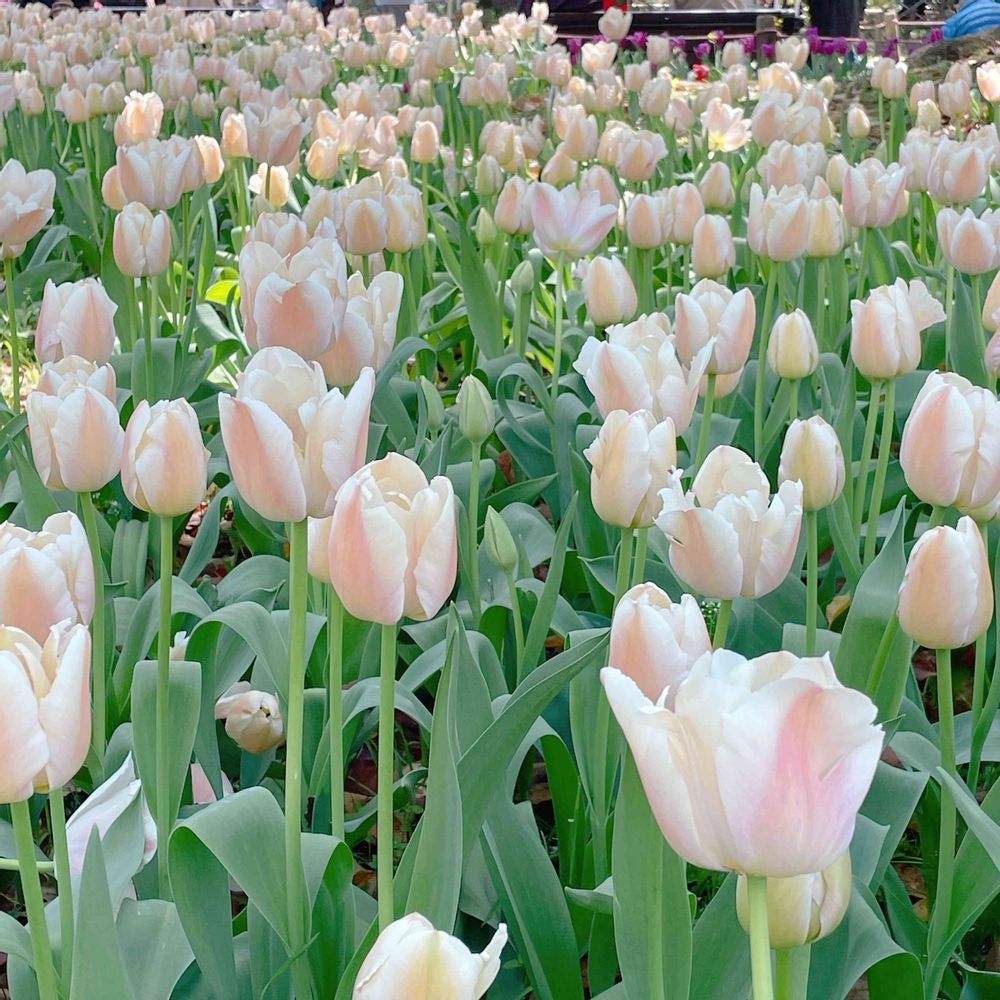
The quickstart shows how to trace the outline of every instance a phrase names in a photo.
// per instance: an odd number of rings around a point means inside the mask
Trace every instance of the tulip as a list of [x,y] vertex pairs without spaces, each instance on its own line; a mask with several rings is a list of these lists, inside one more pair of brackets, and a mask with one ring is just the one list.
[[808,236],[806,248],[806,256],[814,258],[825,258],[835,256],[841,253],[845,242],[845,227],[843,214],[839,202],[831,195],[810,198],[808,204]]
[[984,326],[991,329],[996,329],[1000,324],[1000,318],[998,314],[1000,310],[1000,273],[993,280],[988,290],[982,311],[982,321]]
[[602,669],[601,678],[610,704],[630,746],[656,822],[676,853],[702,868],[784,878],[825,870],[844,854],[853,836],[857,813],[871,785],[882,746],[882,727],[874,725],[876,706],[863,694],[841,685],[828,658],[800,658],[782,650],[750,660],[724,649],[700,657],[677,689],[674,709],[651,702],[628,676],[613,668]]
[[775,59],[782,63],[787,64],[790,69],[797,72],[804,67],[809,55],[809,44],[807,39],[797,36],[791,36],[784,38],[779,38],[775,44]]
[[117,145],[136,144],[149,139],[154,139],[159,135],[164,111],[163,101],[157,93],[143,93],[134,92],[126,98],[124,109],[115,121],[113,132]]
[[805,378],[816,370],[819,358],[819,349],[812,326],[806,313],[797,308],[794,312],[777,317],[773,325],[768,343],[767,354],[768,364],[779,377],[792,380]]
[[209,453],[203,443],[196,413],[185,399],[159,401],[151,405],[144,399],[136,406],[125,430],[121,475],[123,491],[134,506],[163,517],[171,517],[190,512],[201,502],[205,494]]
[[296,253],[285,256],[263,242],[247,242],[240,253],[240,306],[245,336],[252,349],[277,346],[293,349],[308,361],[328,351],[338,335],[347,307],[347,269],[344,255],[336,240],[317,236]]
[[989,60],[977,67],[976,74],[977,85],[984,99],[992,103],[1000,101],[1000,64],[993,60]]
[[922,349],[920,333],[929,327],[945,319],[945,313],[940,303],[932,297],[924,283],[918,279],[908,283],[900,277],[893,285],[874,288],[865,301],[852,301],[851,357],[861,374],[871,382],[895,377],[917,369]]
[[122,273],[130,277],[148,277],[162,274],[169,267],[171,256],[171,235],[169,219],[164,211],[154,216],[146,206],[137,202],[129,202],[115,219],[113,235],[113,251],[115,262]]
[[963,647],[978,639],[987,629],[992,619],[994,606],[993,589],[987,555],[979,529],[970,516],[960,518],[957,528],[939,526],[922,534],[911,551],[899,592],[898,617],[903,631],[918,643],[929,648],[946,650]]
[[898,163],[886,167],[873,157],[856,166],[849,167],[844,175],[842,202],[844,216],[850,224],[857,227],[884,227],[890,225],[904,214],[907,206],[906,173]]
[[258,211],[268,211],[282,207],[288,202],[291,192],[291,179],[287,168],[279,165],[273,165],[261,164],[256,171],[250,178],[248,184],[249,190],[258,197],[256,204]]
[[500,955],[507,941],[506,925],[501,924],[484,951],[476,956],[457,938],[437,929],[419,913],[410,913],[392,923],[382,931],[359,969],[351,1000],[479,1000],[491,985],[500,969]]
[[245,119],[243,114],[235,112],[231,109],[227,109],[223,114],[221,122],[221,146],[223,154],[230,158],[240,158],[249,157]]
[[83,764],[89,748],[91,727],[90,704],[90,635],[85,625],[62,622],[48,633],[43,644],[31,635],[12,625],[0,625],[0,684],[4,692],[0,730],[3,734],[0,800],[5,803],[17,802],[30,798],[34,792],[44,792],[61,787],[72,779]]
[[331,515],[336,491],[364,462],[375,373],[365,368],[354,387],[346,396],[338,389],[328,390],[319,363],[309,363],[288,349],[272,346],[257,353],[240,375],[236,396],[219,396],[219,407],[222,436],[235,483],[245,501],[262,516],[271,520],[297,522],[309,517],[320,518]]
[[52,515],[44,522],[40,531],[32,532],[7,522],[0,524],[0,621],[25,631],[39,643],[48,639],[50,629],[62,622],[89,624],[93,616],[95,603],[93,566],[85,530],[75,514],[66,512]]
[[655,172],[657,165],[666,155],[666,146],[661,135],[646,130],[641,130],[633,134],[624,136],[618,144],[614,166],[619,176],[625,181],[635,183],[650,180]]
[[943,208],[938,211],[936,220],[939,245],[946,262],[965,275],[980,275],[994,270],[999,263],[998,238],[1000,234],[1000,217],[990,212],[984,213],[982,218],[977,218],[969,208],[960,214],[952,208]]
[[531,208],[531,215],[535,241],[542,252],[553,259],[562,258],[576,259],[592,252],[604,240],[615,221],[618,211],[610,206],[601,205],[598,193],[591,191],[583,193],[573,186],[560,191],[548,184],[540,183],[535,185]]
[[729,166],[724,162],[716,161],[707,170],[699,183],[699,190],[703,199],[704,207],[707,211],[727,211],[735,204],[735,192],[732,181]]
[[277,697],[269,693],[253,690],[248,682],[238,682],[228,689],[215,705],[215,719],[224,720],[226,733],[245,751],[253,753],[263,753],[281,744],[284,740],[284,726]]
[[438,475],[429,483],[417,464],[402,455],[392,453],[363,467],[345,482],[337,494],[330,534],[329,564],[334,587],[347,610],[358,619],[392,625],[405,616],[424,621],[435,616],[454,587],[457,568],[457,543],[454,496],[451,481]]
[[778,475],[779,482],[796,481],[802,483],[802,508],[808,512],[820,510],[832,504],[843,492],[846,476],[845,462],[841,446],[835,430],[818,414],[804,420],[794,419],[786,434],[781,454]]
[[404,178],[394,178],[386,184],[383,197],[383,205],[387,220],[387,229],[384,248],[393,253],[404,253],[419,247],[427,240],[427,223],[422,194]]
[[261,104],[251,103],[243,107],[243,116],[248,154],[259,164],[284,165],[290,163],[297,157],[301,143],[309,127],[292,105],[269,108]]
[[666,706],[673,708],[677,688],[701,655],[711,652],[712,646],[700,607],[692,594],[683,594],[679,604],[673,603],[667,594],[653,583],[643,583],[626,592],[615,609],[611,627],[609,664],[632,680],[647,698],[655,702],[664,694]]
[[736,251],[729,223],[724,217],[716,215],[706,215],[699,220],[694,229],[691,262],[695,274],[703,278],[718,278],[723,276],[735,265]]
[[942,113],[950,119],[956,119],[968,113],[971,107],[971,92],[969,84],[965,79],[943,82],[938,89],[938,104]]
[[789,261],[805,254],[809,236],[809,204],[804,188],[797,186],[786,187],[778,191],[772,188],[766,195],[759,185],[754,184],[751,189],[747,230],[747,242],[753,251],[774,261]]
[[652,412],[658,422],[670,417],[678,434],[689,427],[697,400],[699,385],[711,355],[707,346],[695,355],[689,367],[682,364],[666,316],[660,312],[641,317],[628,325],[614,325],[608,328],[606,341],[588,338],[573,367],[582,374],[602,416],[606,418],[613,410],[622,409],[631,412],[644,409]]
[[661,507],[659,492],[666,487],[670,470],[677,464],[676,436],[673,423],[669,418],[658,424],[650,411],[640,410],[631,414],[623,410],[615,410],[608,415],[594,443],[583,452],[592,466],[591,483],[591,498],[596,512],[606,523],[625,528],[649,528]]
[[949,140],[941,140],[937,145],[928,168],[928,191],[933,199],[940,204],[949,205],[970,203],[980,196],[985,189],[989,172],[989,160],[984,149],[970,142],[959,143]]
[[[852,873],[850,853],[846,852],[821,872],[785,878],[768,878],[767,883],[767,906],[769,941],[773,949],[789,949],[812,943],[828,936],[840,925],[846,913],[852,893]],[[742,926],[749,932],[749,904],[746,877],[740,876],[737,883],[736,903],[738,918]]]
[[201,169],[196,149],[191,143],[149,139],[135,145],[118,147],[116,159],[118,180],[127,201],[141,203],[151,210],[169,209],[177,205],[184,191],[189,188]]
[[670,565],[679,578],[698,593],[722,600],[731,600],[738,596],[760,597],[774,590],[788,574],[797,545],[801,525],[803,488],[800,482],[783,481],[772,500],[768,481],[756,463],[737,449],[722,445],[711,452],[695,478],[692,492],[684,494],[679,471],[672,474],[668,487],[662,491],[663,508],[655,523],[669,540]]
[[797,146],[783,140],[776,140],[758,162],[757,167],[765,191],[771,188],[780,189],[797,185],[806,188],[811,188],[817,178],[823,176],[827,166],[827,157],[825,149],[820,142],[808,142]]
[[434,162],[438,159],[440,148],[440,140],[437,127],[432,121],[421,121],[416,125],[411,142],[411,157],[414,162],[420,164],[429,164]]
[[115,341],[114,315],[118,309],[97,278],[85,278],[56,286],[50,279],[45,284],[35,335],[36,354],[41,362],[56,362],[67,356],[76,355],[98,364],[104,364],[111,356]]
[[598,20],[598,32],[611,41],[620,41],[628,35],[631,27],[632,19],[632,14],[615,7],[609,7]]
[[942,128],[942,115],[937,103],[931,100],[921,100],[918,105],[916,115],[916,127],[931,133],[936,132]]
[[707,109],[700,117],[706,138],[707,148],[711,151],[726,153],[735,151],[746,145],[751,139],[750,123],[744,120],[742,109],[732,107],[718,98],[712,98],[708,103]]
[[7,258],[17,257],[23,252],[28,241],[40,231],[53,214],[53,200],[55,189],[55,175],[49,170],[26,171],[20,162],[14,159],[8,159],[0,171],[0,256]]
[[686,364],[692,365],[699,352],[707,346],[711,346],[711,356],[706,370],[708,374],[730,374],[740,371],[746,363],[752,342],[756,316],[754,299],[748,288],[736,293],[710,279],[702,279],[693,288],[690,294],[678,294],[675,304],[676,341],[678,354]]
[[931,372],[917,396],[903,431],[899,458],[907,484],[919,499],[933,505],[956,507],[964,513],[971,513],[992,503],[1000,491],[1000,403],[991,391],[974,385],[958,374]]
[[637,294],[631,278],[620,258],[596,257],[588,265],[582,282],[584,297],[589,317],[596,326],[604,326],[629,320],[635,313],[637,306]]
[[44,365],[38,387],[28,397],[26,406],[34,464],[44,484],[51,489],[67,489],[77,492],[91,492],[101,489],[119,473],[124,436],[115,403],[115,374],[110,365],[99,367],[79,357],[70,356],[58,363]]
[[221,179],[225,169],[225,165],[219,143],[214,137],[205,135],[193,136],[191,142],[198,160],[204,182],[210,185]]
[[253,242],[262,242],[272,247],[283,257],[293,257],[309,243],[310,234],[302,218],[285,213],[273,212],[260,215],[255,225],[248,229],[244,241],[244,247]]
[[690,182],[685,183],[668,189],[661,193],[666,200],[665,217],[668,221],[669,239],[675,243],[687,246],[693,242],[694,227],[705,213],[705,206],[698,188]]
[[850,138],[854,140],[860,140],[868,137],[870,133],[871,127],[869,119],[862,105],[852,104],[848,111],[847,120],[847,131]]
[[92,792],[65,824],[70,876],[77,878],[81,875],[88,845],[92,833],[95,829],[102,840],[113,825],[138,798],[141,802],[144,839],[143,852],[136,871],[148,864],[157,850],[157,831],[143,794],[141,783],[137,776],[131,752],[129,753],[119,768]]
[[668,223],[665,217],[666,200],[660,197],[643,194],[638,194],[629,201],[625,216],[626,232],[629,242],[639,249],[652,249],[662,247],[668,240]]

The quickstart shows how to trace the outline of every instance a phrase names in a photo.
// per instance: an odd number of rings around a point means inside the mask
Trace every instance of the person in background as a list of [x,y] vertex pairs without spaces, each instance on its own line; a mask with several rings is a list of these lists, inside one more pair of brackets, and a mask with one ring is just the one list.
[[1000,4],[995,0],[964,0],[959,5],[958,10],[943,25],[943,34],[945,39],[954,39],[1000,27]]
[[858,0],[809,0],[810,24],[819,31],[820,35],[825,38],[858,37],[860,20],[864,4]]

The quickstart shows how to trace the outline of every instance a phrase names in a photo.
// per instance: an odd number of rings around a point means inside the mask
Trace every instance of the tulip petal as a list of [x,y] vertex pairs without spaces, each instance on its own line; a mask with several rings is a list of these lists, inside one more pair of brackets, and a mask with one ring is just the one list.
[[12,802],[30,798],[34,790],[34,780],[45,768],[49,754],[47,742],[39,721],[39,708],[26,672],[16,656],[5,651],[0,651],[0,691],[4,692],[0,704],[0,759],[4,763],[0,770],[0,801]]

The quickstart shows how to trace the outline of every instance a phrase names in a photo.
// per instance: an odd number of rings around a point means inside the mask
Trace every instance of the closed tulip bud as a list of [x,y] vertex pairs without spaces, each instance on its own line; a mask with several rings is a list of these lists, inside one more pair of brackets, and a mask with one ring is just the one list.
[[1000,101],[1000,66],[995,60],[989,60],[978,67],[976,71],[976,79],[977,85],[984,99],[991,102]]
[[989,340],[985,352],[984,362],[987,372],[994,378],[1000,377],[1000,328]]
[[344,219],[344,248],[348,253],[366,256],[384,251],[387,245],[389,220],[384,207],[373,199],[362,198],[350,202],[347,206]]
[[443,426],[445,419],[445,412],[444,405],[437,387],[425,377],[421,376],[418,379],[418,384],[427,406],[427,418],[428,428],[434,432]]
[[934,505],[955,507],[964,513],[971,513],[992,503],[1000,491],[1000,403],[990,390],[976,386],[958,374],[931,372],[918,394],[904,428],[899,456],[907,484],[919,499]]
[[678,687],[700,656],[711,652],[712,647],[705,621],[698,603],[692,595],[684,593],[679,603],[673,603],[668,595],[653,583],[642,583],[627,591],[615,609],[611,625],[609,664],[629,677],[646,697],[655,703],[664,693],[666,706],[673,708]]
[[215,184],[222,177],[225,167],[219,143],[213,136],[199,135],[192,138],[192,144],[200,166],[203,179],[206,184]]
[[704,347],[711,346],[711,357],[706,370],[708,374],[726,375],[738,372],[746,364],[752,342],[756,316],[754,299],[748,288],[736,293],[710,279],[702,279],[693,288],[690,294],[678,294],[675,305],[676,342],[679,355],[689,366]]
[[558,187],[573,183],[576,179],[578,171],[578,163],[568,155],[561,142],[552,155],[545,164],[542,170],[540,180],[546,184]]
[[404,617],[425,621],[437,614],[454,587],[457,567],[457,543],[454,496],[451,481],[438,475],[429,483],[417,464],[403,456],[392,452],[384,458],[368,464],[348,479],[338,492],[330,536],[330,565],[334,586],[346,609],[358,619],[393,625]]
[[[850,853],[846,851],[834,863],[820,872],[784,878],[767,878],[767,912],[770,945],[775,949],[788,949],[810,944],[831,934],[840,924],[845,916],[852,892],[852,873]],[[749,903],[746,877],[741,875],[737,883],[736,903],[738,918],[744,929],[749,929]]]
[[961,214],[951,208],[941,208],[936,215],[938,241],[945,260],[963,274],[980,275],[996,269],[998,259],[998,231],[1000,227],[995,223],[991,225],[994,215],[988,212],[978,219],[969,208]]
[[596,257],[588,265],[583,280],[583,291],[589,317],[596,326],[605,326],[630,319],[635,313],[637,306],[637,295],[633,282],[624,265],[618,258]]
[[951,119],[960,118],[971,110],[971,92],[969,83],[964,78],[948,82],[943,82],[938,89],[938,104],[942,113]]
[[660,508],[659,491],[666,486],[670,471],[677,463],[676,438],[673,422],[668,419],[658,424],[650,411],[641,410],[631,414],[623,410],[615,410],[608,415],[595,441],[583,454],[592,465],[591,484],[591,497],[595,510],[605,522],[621,527],[650,527]]
[[26,406],[34,464],[44,484],[51,489],[67,489],[77,492],[91,492],[101,489],[119,473],[124,436],[115,404],[115,372],[108,364],[100,368],[83,358],[70,356],[62,361],[44,365],[39,385],[28,397]]
[[222,137],[220,145],[225,156],[231,158],[243,158],[249,156],[246,127],[243,114],[237,113],[229,109],[223,113],[221,125]]
[[805,511],[821,510],[833,503],[843,491],[846,476],[845,463],[840,442],[834,429],[817,414],[806,420],[794,419],[787,432],[781,454],[778,477],[780,482],[797,481],[802,483],[802,506]]
[[128,201],[121,184],[117,165],[112,165],[105,173],[102,180],[101,191],[102,199],[107,206],[116,212],[123,209]]
[[0,621],[27,632],[38,643],[44,642],[53,627],[64,621],[89,625],[95,608],[93,565],[85,530],[75,514],[67,512],[49,516],[37,532],[27,531],[8,522],[0,523]]
[[475,955],[457,938],[437,929],[419,913],[410,913],[391,924],[382,931],[360,968],[352,995],[353,1000],[479,1000],[493,982],[500,968],[500,955],[507,941],[506,925],[501,924],[484,951]]
[[882,748],[883,730],[875,724],[876,707],[866,695],[841,685],[828,658],[800,658],[783,651],[748,660],[734,652],[719,650],[699,658],[678,688],[673,708],[650,701],[630,678],[612,667],[601,671],[601,680],[613,711],[628,741],[655,819],[673,849],[691,863],[709,869],[784,878],[824,871],[846,852],[854,833],[857,813],[870,787]]
[[935,101],[927,99],[919,102],[916,113],[916,126],[932,133],[941,129],[942,125],[942,117],[940,109]]
[[46,282],[35,333],[36,354],[41,362],[54,362],[68,356],[75,355],[100,364],[106,362],[112,353],[115,341],[114,315],[118,309],[97,278],[87,278],[57,285],[50,280]]
[[226,733],[244,750],[253,753],[263,753],[281,744],[284,740],[284,726],[278,701],[274,695],[251,689],[249,682],[237,682],[215,704],[215,719],[224,721]]
[[831,192],[835,195],[840,196],[843,190],[845,178],[851,166],[842,154],[835,154],[829,161],[824,176]]
[[256,353],[240,376],[236,396],[220,396],[219,407],[222,435],[234,480],[244,500],[263,517],[278,521],[301,521],[307,517],[322,518],[331,514],[337,489],[364,463],[375,374],[366,368],[346,397],[339,389],[328,390],[319,363],[309,363],[285,347],[270,347]]
[[485,207],[481,207],[476,219],[475,232],[476,238],[479,245],[485,247],[492,246],[495,242],[498,235],[498,231],[492,217],[489,212]]
[[774,322],[768,344],[767,361],[771,368],[779,377],[787,379],[802,379],[813,373],[817,367],[819,356],[819,349],[810,320],[803,310],[798,309],[793,312],[779,316]]
[[440,142],[437,128],[434,122],[426,120],[418,122],[415,128],[411,144],[411,157],[415,163],[428,164],[435,162],[439,156]]
[[487,555],[494,564],[505,573],[512,574],[517,570],[519,560],[517,547],[509,527],[499,512],[490,506],[486,513],[484,529],[484,544]]
[[575,161],[585,161],[593,158],[596,154],[598,146],[598,127],[596,119],[592,116],[586,115],[576,117],[570,120],[566,127],[562,142],[565,154]]
[[847,118],[847,131],[851,139],[858,140],[867,138],[870,133],[870,122],[866,112],[862,106],[856,104],[849,107]]
[[878,87],[886,99],[900,99],[906,96],[907,90],[907,68],[905,64],[899,63],[890,65],[885,70]]
[[908,283],[900,278],[892,285],[875,288],[865,301],[852,301],[851,357],[859,371],[870,381],[884,380],[915,370],[920,361],[922,351],[921,332],[946,318],[941,305],[929,292],[925,284],[918,279]]
[[0,256],[7,258],[19,256],[23,251],[28,241],[40,231],[53,214],[53,200],[55,189],[55,175],[47,169],[26,171],[20,162],[14,159],[8,159],[0,171]]
[[185,399],[159,401],[151,405],[144,399],[136,407],[126,427],[121,472],[123,490],[131,503],[139,509],[165,517],[172,517],[191,512],[202,500],[206,491],[209,454],[203,443],[196,413]]
[[941,525],[922,534],[911,551],[899,592],[898,617],[903,631],[920,645],[935,649],[954,649],[968,645],[980,637],[990,625],[994,610],[993,588],[987,555],[980,531],[970,516],[960,518],[956,529]]
[[8,625],[0,626],[0,679],[4,692],[0,721],[4,738],[3,766],[0,770],[0,801],[6,803],[26,800],[36,792],[47,792],[68,783],[84,763],[89,746],[91,730],[90,695],[90,635],[86,627],[63,622],[48,633],[43,644],[21,629]]
[[531,293],[535,286],[535,272],[530,261],[523,260],[514,270],[508,283],[508,287],[517,295],[526,295]]
[[767,478],[750,457],[730,446],[720,446],[711,452],[694,480],[692,492],[683,492],[678,471],[672,474],[668,487],[662,491],[663,508],[655,522],[668,539],[670,564],[676,575],[697,593],[724,601],[740,596],[760,597],[777,588],[789,572],[798,542],[802,515],[802,486],[800,482],[783,481],[772,500]]
[[934,80],[925,80],[914,83],[910,90],[908,104],[911,114],[916,114],[920,101],[925,100],[936,101],[936,84]]
[[808,244],[809,230],[809,208],[808,199],[803,188],[797,185],[776,190],[772,188],[766,195],[761,187],[755,184],[751,189],[747,231],[747,241],[753,251],[774,261],[789,261],[804,254]]
[[666,201],[654,195],[638,194],[629,201],[626,213],[626,234],[630,243],[640,249],[652,249],[662,247],[668,240],[667,222],[664,211]]
[[494,157],[486,155],[481,157],[476,166],[475,181],[475,190],[478,195],[485,198],[491,197],[500,191],[504,183],[503,171],[499,164]]
[[329,137],[320,137],[315,140],[307,153],[306,160],[306,168],[309,174],[316,180],[328,180],[335,176],[339,167],[339,153],[337,141]]
[[690,245],[693,241],[694,227],[705,213],[705,206],[698,188],[689,181],[668,189],[662,193],[667,202],[664,214],[669,221],[670,240],[681,245]]
[[300,145],[309,127],[303,120],[293,105],[269,108],[261,104],[250,103],[244,107],[243,112],[247,149],[251,157],[259,164],[283,165],[291,162],[297,157]]
[[809,229],[806,250],[807,257],[824,258],[837,255],[843,250],[845,239],[845,225],[842,211],[839,203],[833,195],[809,199],[808,208]]
[[272,166],[269,171],[266,164],[261,164],[255,173],[250,177],[248,186],[250,191],[257,196],[255,200],[256,212],[269,211],[283,207],[288,201],[291,192],[289,172],[284,166]]
[[523,235],[531,232],[533,225],[531,207],[531,200],[528,195],[529,190],[527,182],[519,176],[511,176],[505,183],[498,199],[494,213],[494,219],[498,228],[503,232],[513,235]]
[[632,24],[632,14],[614,6],[607,9],[598,21],[598,32],[611,41],[620,41],[628,35]]
[[884,227],[892,224],[906,212],[907,203],[906,176],[904,169],[898,164],[891,164],[888,168],[875,158],[868,158],[857,166],[848,168],[844,176],[842,202],[845,217],[850,224],[857,227]]
[[113,235],[113,251],[115,262],[122,274],[131,277],[145,277],[162,274],[169,267],[171,255],[171,235],[169,219],[164,211],[154,215],[143,203],[129,202],[115,219]]
[[463,381],[456,398],[459,428],[463,436],[475,446],[481,446],[492,434],[495,424],[495,413],[493,400],[487,387],[476,376],[468,376]]
[[728,165],[720,160],[711,165],[702,178],[699,184],[699,190],[702,196],[704,206],[707,211],[725,211],[731,208],[735,202],[735,191],[732,183],[730,170]]
[[713,215],[705,215],[695,226],[691,261],[695,274],[703,278],[718,278],[726,274],[735,265],[735,246],[728,221],[723,216]]
[[980,196],[985,189],[989,172],[989,160],[984,149],[971,142],[960,143],[949,140],[941,140],[936,147],[928,169],[928,191],[933,199],[940,204],[968,204]]
[[114,123],[114,137],[118,145],[139,143],[145,140],[155,138],[159,135],[164,111],[163,101],[157,93],[132,93],[126,99],[124,109]]
[[996,329],[1000,324],[1000,278],[1000,273],[993,280],[987,292],[982,312],[982,321],[984,326],[990,329]]

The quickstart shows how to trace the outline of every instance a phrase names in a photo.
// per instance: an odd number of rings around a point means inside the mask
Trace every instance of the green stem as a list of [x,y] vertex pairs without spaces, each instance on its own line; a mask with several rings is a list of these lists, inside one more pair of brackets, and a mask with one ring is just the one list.
[[864,298],[864,293],[867,277],[870,237],[871,231],[869,227],[862,228],[861,253],[855,293],[855,298],[861,300]]
[[946,312],[945,329],[945,368],[949,370],[952,366],[952,339],[953,315],[955,310],[954,299],[955,268],[950,263],[946,263],[945,267],[946,275],[946,283],[944,307]]
[[643,582],[648,545],[649,532],[649,528],[641,528],[637,530],[635,550],[633,570],[631,580],[631,586],[635,586]]
[[733,602],[730,598],[720,601],[713,636],[713,648],[717,649],[723,648],[726,641]]
[[614,604],[616,609],[627,589],[630,576],[634,529],[630,527],[623,527],[621,531],[621,540],[618,552],[618,558]]
[[14,263],[12,258],[6,257],[4,261],[4,271],[7,306],[7,318],[12,371],[12,387],[11,410],[14,414],[21,413],[20,366],[19,336],[17,327],[14,280]]
[[393,799],[394,731],[394,691],[396,672],[396,646],[397,624],[382,625],[381,641],[378,732],[377,861],[378,915],[380,933],[394,920],[393,881]]
[[101,550],[96,511],[92,496],[88,491],[80,494],[83,519],[90,549],[95,581],[95,596],[94,613],[91,625],[92,637],[93,747],[98,761],[103,762],[106,746],[107,712],[105,638],[105,568]]
[[772,261],[768,275],[760,333],[754,396],[754,455],[759,461],[762,457],[763,445],[765,380],[766,372],[766,357],[772,319],[773,304],[777,289],[779,272],[782,266],[779,262]]
[[150,276],[145,279],[146,287],[146,314],[144,318],[143,331],[145,346],[144,370],[145,374],[145,398],[151,402],[155,401],[154,390],[153,341],[157,335],[157,318],[158,314],[157,303],[156,276]]
[[[0,858],[0,871],[20,871],[20,863],[17,859],[5,858]],[[54,873],[55,867],[54,862],[42,861],[35,861],[34,866],[38,872],[43,873],[50,874]]]
[[794,379],[790,382],[789,405],[789,419],[790,423],[798,419],[799,409],[799,400],[801,381],[800,379]]
[[807,944],[796,948],[775,950],[775,1000],[805,1000],[807,994],[810,959],[810,945]]
[[1000,705],[1000,644],[995,653],[993,676],[983,708],[973,730],[969,769],[969,786],[973,791],[977,788],[983,748]]
[[329,688],[329,728],[331,791],[331,826],[333,836],[343,840],[345,835],[343,729],[343,652],[344,608],[333,587],[329,585],[327,595],[329,664],[328,684]]
[[169,668],[170,658],[173,561],[173,519],[169,517],[158,517],[159,533],[159,558],[160,580],[156,688],[156,821],[158,837],[157,861],[161,896],[165,899],[171,899],[169,880],[167,847],[174,819],[170,810],[169,777],[170,718],[169,711]]
[[524,628],[521,614],[520,603],[514,574],[512,570],[506,574],[509,594],[511,602],[511,613],[514,632],[516,661],[515,666],[515,681],[518,686],[522,678],[525,641]]
[[[952,792],[942,783],[941,788],[941,826],[940,831],[938,868],[934,909],[935,916],[940,915],[941,928],[950,922],[956,839],[956,808]],[[954,725],[954,706],[951,667],[951,649],[937,650],[937,665],[939,732],[942,767],[951,776],[957,778]]]
[[715,392],[717,375],[710,372],[707,376],[707,382],[705,400],[699,430],[693,476],[696,476],[702,465],[707,454],[710,428],[715,399]]
[[296,1000],[307,1000],[312,994],[308,963],[304,954],[306,942],[306,908],[302,852],[301,822],[303,813],[302,792],[302,773],[308,572],[308,544],[307,521],[289,522],[288,531],[290,560],[289,571],[289,633],[288,637],[289,671],[286,725],[285,795],[285,879],[287,896],[290,952],[294,957],[291,968]]
[[469,583],[469,600],[474,628],[478,627],[481,613],[479,563],[479,509],[481,445],[473,442],[472,449],[472,461],[470,479],[468,520],[468,555],[470,576]]
[[899,618],[894,612],[886,625],[876,651],[869,675],[869,680],[866,686],[866,693],[875,701],[880,686],[889,654],[899,628]]
[[74,925],[73,895],[66,828],[65,804],[62,786],[50,791],[49,800],[50,822],[52,834],[58,890],[58,898],[60,925],[60,952],[62,989],[65,995],[69,996],[73,961]]
[[554,341],[551,392],[551,399],[554,406],[558,396],[562,348],[564,292],[563,261],[561,254],[557,259],[555,265],[556,275],[555,298]]
[[806,619],[806,641],[805,650],[806,656],[815,656],[816,650],[818,607],[818,532],[816,511],[805,511],[807,535],[807,596]]
[[816,320],[815,324],[817,341],[821,352],[831,349],[826,342],[826,289],[829,266],[829,261],[826,257],[817,262],[817,294],[816,299],[817,303]]
[[768,922],[767,895],[767,879],[763,876],[747,875],[749,911],[751,964],[753,984],[752,1000],[774,1000]]
[[895,379],[888,379],[885,384],[885,397],[879,441],[879,448],[876,472],[869,511],[864,560],[864,566],[867,567],[875,557],[878,531],[878,523],[881,513],[881,507],[887,475],[893,431],[894,415]]
[[881,393],[880,383],[873,383],[871,390],[866,424],[855,487],[853,518],[854,535],[859,538],[864,516],[864,509],[867,491],[867,486],[878,418]]
[[40,881],[35,862],[35,849],[29,805],[29,800],[10,803],[11,818],[14,830],[21,882],[31,939],[35,970],[40,1000],[57,1000],[56,977],[46,923]]

